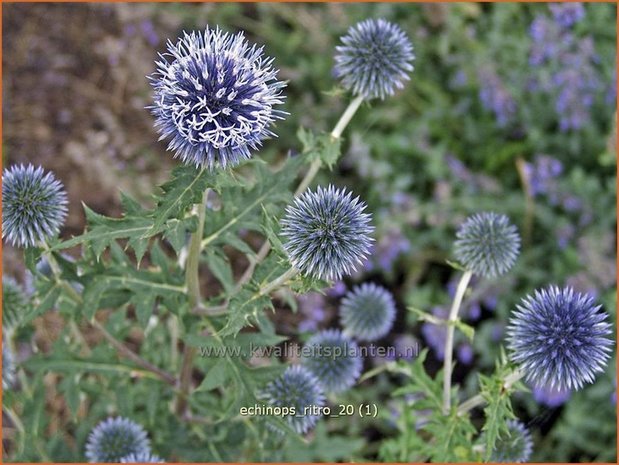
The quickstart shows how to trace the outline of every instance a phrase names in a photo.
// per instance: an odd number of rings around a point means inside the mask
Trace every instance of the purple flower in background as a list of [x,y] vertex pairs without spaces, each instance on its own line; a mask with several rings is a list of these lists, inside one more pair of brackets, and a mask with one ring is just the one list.
[[590,121],[591,108],[599,93],[605,89],[601,84],[599,73],[596,67],[600,60],[591,37],[576,38],[569,29],[584,16],[584,10],[581,4],[574,3],[551,5],[554,20],[544,15],[538,15],[533,21],[530,28],[531,46],[529,54],[529,62],[533,67],[531,81],[528,86],[532,93],[550,94],[559,122],[559,129],[564,132],[581,129]]
[[[446,334],[446,327],[443,325],[437,325],[427,322],[422,324],[421,331],[426,342],[433,350],[438,360],[444,360],[444,354]],[[432,313],[436,318],[447,319],[448,317],[448,310],[442,307],[437,307],[432,308]]]
[[495,69],[485,68],[480,71],[479,77],[480,85],[479,98],[484,108],[494,113],[498,127],[504,127],[511,123],[516,115],[517,107],[515,100],[498,75]]
[[299,324],[299,331],[304,332],[312,332],[317,330],[320,323],[324,321],[326,317],[325,306],[325,299],[323,295],[317,292],[311,292],[298,297],[299,309],[300,312],[304,317]]
[[458,346],[456,350],[456,356],[460,362],[466,365],[470,365],[473,361],[474,355],[473,347],[467,343],[463,343]]
[[565,3],[554,3],[549,5],[549,7],[554,19],[559,26],[564,29],[569,29],[584,18],[585,14],[585,10],[582,3],[572,2],[567,2]]
[[556,188],[555,179],[560,176],[563,171],[563,166],[560,160],[547,155],[537,155],[534,159],[532,163],[525,163],[524,168],[531,192],[531,195],[536,196],[548,193]]
[[560,33],[560,31],[555,22],[551,21],[547,16],[540,15],[535,17],[530,26],[529,34],[533,41],[532,44],[529,57],[529,63],[533,66],[538,66],[551,59],[557,56],[562,43],[558,41]]
[[561,405],[565,403],[570,398],[571,394],[571,390],[560,390],[555,388],[547,387],[533,387],[533,396],[536,402],[542,405],[553,408]]
[[336,281],[331,288],[327,290],[327,295],[330,297],[335,297],[335,298],[343,296],[346,292],[347,288],[346,284],[342,281]]

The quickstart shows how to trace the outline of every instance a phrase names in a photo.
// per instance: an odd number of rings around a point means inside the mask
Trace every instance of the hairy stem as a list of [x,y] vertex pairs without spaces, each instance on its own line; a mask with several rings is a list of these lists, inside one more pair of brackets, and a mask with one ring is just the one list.
[[[194,308],[200,301],[199,265],[201,252],[201,245],[205,221],[207,200],[210,189],[206,189],[203,195],[201,203],[197,206],[198,220],[198,225],[197,229],[191,236],[185,272],[186,272],[186,285],[188,290],[189,304],[190,308]],[[180,416],[184,415],[187,408],[187,398],[190,388],[193,362],[197,349],[186,344],[183,353],[179,378],[179,391],[176,404],[176,411]]]
[[[352,100],[336,124],[330,134],[332,138],[339,139],[347,126],[363,101],[363,98],[359,96]],[[236,287],[237,291],[250,280],[256,267],[266,258],[271,249],[271,243],[267,240],[262,245],[255,257],[248,266],[239,280]],[[322,166],[322,161],[318,158],[311,163],[310,167],[301,181],[294,194],[295,197],[301,195],[309,186],[319,171]]]
[[445,344],[445,348],[443,374],[443,413],[447,416],[451,407],[451,385],[452,371],[453,347],[455,328],[455,323],[458,317],[458,313],[466,290],[473,273],[467,270],[463,274],[458,284],[452,305],[449,313],[446,339]]
[[[485,398],[480,394],[478,394],[461,403],[458,407],[457,411],[458,415],[462,415],[477,407],[484,405],[486,402]],[[518,369],[514,371],[506,377],[503,383],[504,389],[507,390],[511,388],[512,386],[524,376],[524,373]]]

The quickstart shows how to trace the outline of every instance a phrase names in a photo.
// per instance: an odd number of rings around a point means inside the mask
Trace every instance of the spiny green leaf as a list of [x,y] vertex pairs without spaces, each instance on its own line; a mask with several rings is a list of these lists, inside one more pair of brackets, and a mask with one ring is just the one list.
[[201,202],[204,193],[207,188],[212,188],[216,186],[218,176],[225,177],[226,171],[211,171],[206,168],[199,169],[193,166],[185,165],[181,165],[173,170],[171,180],[161,186],[162,195],[157,198],[157,207],[152,215],[153,221],[153,225],[143,236],[144,238],[149,237],[159,232],[167,221],[172,218],[181,219],[185,216],[185,214],[193,205]]

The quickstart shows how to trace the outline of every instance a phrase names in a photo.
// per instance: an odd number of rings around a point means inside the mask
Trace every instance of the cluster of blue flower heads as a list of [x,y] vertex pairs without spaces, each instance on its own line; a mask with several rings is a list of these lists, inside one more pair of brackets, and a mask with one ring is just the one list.
[[42,168],[29,165],[16,165],[4,170],[2,181],[2,237],[7,239],[16,247],[32,247],[41,242],[46,242],[58,234],[67,214],[67,196],[62,184],[54,176],[51,172],[44,172]]
[[208,28],[203,32],[185,33],[176,44],[168,42],[168,53],[157,63],[158,69],[151,78],[154,94],[154,104],[151,109],[156,118],[156,127],[163,139],[169,139],[168,148],[186,163],[210,168],[233,166],[251,157],[251,152],[259,147],[265,138],[274,135],[268,128],[276,119],[282,119],[285,113],[274,108],[285,100],[280,91],[286,85],[276,79],[277,70],[272,67],[273,58],[263,57],[263,48],[248,44],[242,33],[232,34]]
[[581,389],[585,383],[592,383],[597,373],[602,372],[609,359],[612,345],[610,324],[606,321],[608,316],[589,294],[576,293],[573,289],[551,286],[537,291],[523,300],[511,317],[508,329],[508,344],[513,362],[519,365],[529,383],[535,386],[551,388],[560,391]]
[[146,453],[137,453],[130,454],[120,460],[120,463],[164,463],[164,460],[157,456],[150,453]]
[[90,434],[87,441],[85,454],[87,459],[92,463],[100,462],[105,463],[119,463],[124,459],[130,456],[138,456],[142,457],[151,454],[150,443],[146,431],[138,424],[128,419],[121,417],[110,417],[97,425]]
[[291,264],[302,273],[324,280],[339,280],[343,275],[352,273],[356,268],[365,259],[372,241],[371,235],[373,228],[370,224],[371,215],[363,213],[367,205],[357,198],[353,198],[350,192],[330,186],[326,188],[318,187],[317,191],[308,191],[295,199],[294,204],[288,207],[285,215],[281,222],[282,226],[281,234],[287,239],[284,247],[289,256]]
[[504,274],[514,265],[520,249],[520,237],[516,227],[510,223],[508,217],[491,212],[483,212],[471,216],[464,222],[456,233],[455,250],[455,256],[464,267],[476,274],[486,277],[494,277]]
[[351,27],[346,35],[341,38],[343,45],[336,47],[334,74],[340,79],[343,86],[354,94],[362,97],[367,100],[378,98],[383,99],[387,96],[393,95],[396,89],[401,89],[413,70],[412,60],[414,60],[413,47],[407,36],[398,26],[383,19],[368,19]]
[[346,334],[358,339],[368,341],[374,341],[386,335],[390,330],[394,322],[396,311],[394,299],[390,292],[384,288],[373,283],[365,283],[356,287],[343,298],[339,311],[340,315],[340,320]]
[[[288,367],[282,375],[267,385],[260,395],[270,406],[279,407],[295,408],[295,415],[288,415],[284,418],[292,428],[299,434],[303,434],[313,427],[319,419],[318,415],[304,412],[305,408],[321,407],[326,403],[322,387],[319,381],[311,372],[301,365],[294,365]],[[279,433],[282,430],[275,428]]]

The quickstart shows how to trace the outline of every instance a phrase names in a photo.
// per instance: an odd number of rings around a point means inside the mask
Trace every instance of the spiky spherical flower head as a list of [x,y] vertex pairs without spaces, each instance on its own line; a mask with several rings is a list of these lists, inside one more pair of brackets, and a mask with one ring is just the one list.
[[302,365],[315,375],[326,392],[343,392],[355,384],[361,373],[363,362],[358,346],[355,342],[340,331],[335,329],[329,329],[319,332],[310,338],[302,350]]
[[[304,434],[315,425],[319,418],[316,413],[305,412],[305,408],[320,407],[325,406],[325,396],[318,380],[310,371],[298,364],[287,368],[283,374],[267,385],[260,395],[270,406],[284,408],[295,408],[295,414],[282,417],[298,434]],[[282,431],[277,429],[278,433]]]
[[343,299],[339,310],[341,323],[345,330],[345,333],[360,340],[374,341],[386,335],[392,327],[396,312],[394,299],[391,293],[384,288],[373,283],[365,283],[360,286],[354,287]]
[[44,242],[58,234],[67,214],[67,196],[62,184],[54,176],[51,172],[45,172],[42,168],[29,165],[16,165],[4,170],[2,184],[2,237],[7,239],[16,247],[33,247],[39,242]]
[[524,424],[517,420],[507,420],[507,433],[505,433],[497,439],[494,449],[492,452],[490,461],[501,463],[520,463],[527,462],[532,454],[533,446],[533,442],[530,433]]
[[602,372],[608,360],[612,345],[610,324],[606,321],[607,315],[590,295],[574,292],[571,287],[561,288],[551,286],[526,297],[513,313],[508,328],[508,344],[512,361],[519,365],[529,383],[535,386],[545,387],[561,391],[581,389],[585,383],[592,383],[597,373]]
[[326,188],[319,187],[315,192],[308,191],[295,199],[294,204],[288,207],[285,216],[281,222],[282,226],[281,234],[288,239],[284,246],[292,265],[303,273],[325,281],[339,280],[344,275],[352,273],[366,258],[373,240],[370,236],[374,228],[370,224],[371,216],[363,212],[367,205],[342,189],[337,189],[331,185]]
[[152,455],[151,453],[139,453],[137,454],[131,454],[121,459],[120,463],[164,463],[166,462],[156,455]]
[[131,454],[150,454],[150,443],[145,430],[138,424],[128,419],[121,417],[115,417],[109,418],[101,422],[93,429],[88,438],[86,446],[86,458],[92,463],[98,462],[109,463],[119,463],[123,457],[126,457]]
[[233,166],[250,157],[252,151],[257,149],[265,138],[275,135],[267,128],[277,119],[282,119],[285,113],[273,108],[284,101],[281,91],[285,84],[276,80],[277,70],[272,67],[273,59],[263,56],[263,48],[249,44],[242,33],[230,34],[217,29],[208,28],[203,32],[185,33],[176,43],[168,42],[168,51],[157,63],[158,69],[151,77],[151,83],[154,89],[154,105],[150,108],[156,119],[155,125],[162,138],[169,140],[168,148],[185,163],[209,168]]
[[7,343],[3,341],[3,351],[2,380],[2,385],[3,389],[10,389],[14,383],[15,379],[15,368],[13,354],[10,348]]
[[458,261],[468,270],[478,275],[486,277],[494,277],[504,274],[512,268],[520,251],[520,238],[517,228],[511,224],[507,216],[490,212],[482,212],[468,217],[456,233],[455,250],[455,255]]
[[7,276],[3,276],[2,281],[2,322],[4,331],[11,331],[18,327],[28,312],[28,300],[22,287],[12,278]]
[[346,89],[367,100],[378,98],[383,99],[387,96],[394,94],[395,90],[403,88],[405,83],[413,69],[412,61],[414,60],[413,47],[409,39],[400,27],[383,19],[369,19],[358,23],[350,28],[345,36],[341,38],[342,45],[336,47],[334,73]]

